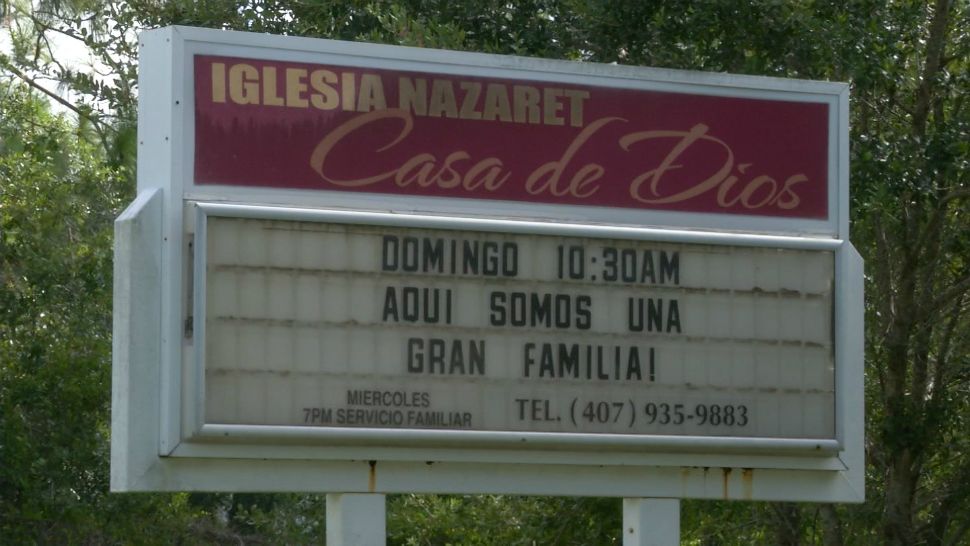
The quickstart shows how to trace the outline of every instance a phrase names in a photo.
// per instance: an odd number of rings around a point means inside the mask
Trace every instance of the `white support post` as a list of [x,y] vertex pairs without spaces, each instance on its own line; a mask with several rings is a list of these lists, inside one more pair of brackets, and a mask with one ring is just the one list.
[[326,545],[331,546],[386,546],[386,521],[385,494],[326,494]]
[[638,498],[625,498],[623,502],[623,546],[678,546],[680,542],[680,499]]

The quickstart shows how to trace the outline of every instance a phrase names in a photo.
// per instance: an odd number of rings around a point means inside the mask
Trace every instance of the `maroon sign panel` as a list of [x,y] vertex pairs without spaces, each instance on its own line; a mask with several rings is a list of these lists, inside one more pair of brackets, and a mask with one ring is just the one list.
[[821,103],[726,97],[532,81],[358,68],[211,56],[195,56],[195,183],[224,185],[480,199],[672,211],[736,214],[807,219],[828,218],[828,104]]

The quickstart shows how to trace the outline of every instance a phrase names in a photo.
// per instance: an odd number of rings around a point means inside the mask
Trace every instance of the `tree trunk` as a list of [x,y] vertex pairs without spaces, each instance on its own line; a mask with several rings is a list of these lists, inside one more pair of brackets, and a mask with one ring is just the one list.
[[913,527],[913,511],[915,491],[916,476],[911,464],[911,455],[909,449],[903,449],[893,460],[887,478],[885,496],[885,506],[883,518],[883,532],[886,546],[910,546],[915,543],[915,535]]
[[841,521],[834,505],[830,504],[825,504],[820,506],[819,511],[822,523],[822,542],[823,546],[844,546],[844,540]]
[[780,546],[799,546],[801,542],[801,522],[802,516],[800,507],[797,504],[785,502],[786,503],[777,503],[772,505],[772,510],[775,532],[775,537],[773,544]]

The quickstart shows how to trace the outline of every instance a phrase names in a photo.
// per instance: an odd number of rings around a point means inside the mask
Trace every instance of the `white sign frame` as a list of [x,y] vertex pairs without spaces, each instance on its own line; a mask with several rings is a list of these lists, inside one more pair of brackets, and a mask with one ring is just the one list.
[[[269,442],[302,438],[308,443],[351,444],[358,442],[399,446],[455,447],[470,444],[493,448],[511,448],[524,445],[581,451],[611,449],[626,451],[657,451],[814,454],[835,454],[844,443],[837,430],[835,439],[793,439],[775,438],[584,433],[515,432],[443,430],[403,430],[383,428],[347,428],[300,426],[287,427],[271,426],[206,424],[202,418],[205,399],[203,365],[194,367],[184,392],[194,393],[194,400],[185,406],[186,415],[193,426],[189,434],[194,442],[212,440],[223,442],[230,438]],[[206,274],[204,266],[207,253],[206,219],[214,215],[219,217],[367,225],[394,228],[421,228],[481,232],[563,236],[597,239],[621,239],[654,243],[711,244],[831,252],[837,256],[843,245],[837,240],[765,236],[727,235],[693,231],[642,229],[599,226],[407,215],[206,203],[195,202],[194,274],[193,287],[194,317],[206,317]],[[201,321],[194,325],[192,362],[204,363],[206,347],[205,325]]]
[[[847,240],[847,89],[846,85],[572,63],[172,27],[142,34],[142,70],[139,122],[138,197],[117,221],[112,441],[112,490],[176,490],[497,493],[676,497],[859,502],[864,498],[862,371],[862,262]],[[192,272],[190,244],[201,214],[328,219],[339,221],[493,231],[517,231],[698,243],[822,249],[836,252],[835,330],[837,442],[767,441],[763,443],[692,437],[636,440],[599,435],[593,442],[534,433],[497,434],[437,431],[423,439],[408,431],[344,430],[307,433],[304,427],[202,427],[197,406],[198,376],[184,334]],[[195,53],[338,63],[488,76],[585,83],[607,77],[634,88],[830,102],[830,218],[824,221],[767,219],[736,216],[727,220],[708,214],[661,213],[617,215],[616,210],[407,197],[342,196],[337,193],[193,186],[193,106],[190,62]],[[494,218],[498,204],[505,219]]]

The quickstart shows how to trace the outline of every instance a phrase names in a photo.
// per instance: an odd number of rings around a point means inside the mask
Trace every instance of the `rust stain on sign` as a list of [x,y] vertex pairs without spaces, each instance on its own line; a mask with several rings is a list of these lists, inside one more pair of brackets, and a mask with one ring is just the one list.
[[753,499],[753,480],[754,468],[744,468],[742,471],[742,495],[744,499],[749,500]]
[[376,492],[376,471],[377,461],[372,459],[369,463],[368,490],[371,493]]
[[691,475],[691,469],[687,467],[682,467],[680,471],[681,484],[681,488],[683,496],[688,496],[688,492]]
[[732,469],[728,467],[724,467],[722,470],[722,495],[724,499],[729,499],[729,485],[730,477]]

